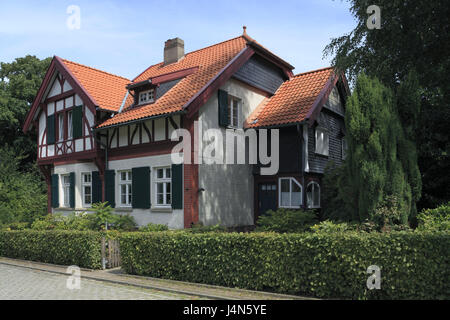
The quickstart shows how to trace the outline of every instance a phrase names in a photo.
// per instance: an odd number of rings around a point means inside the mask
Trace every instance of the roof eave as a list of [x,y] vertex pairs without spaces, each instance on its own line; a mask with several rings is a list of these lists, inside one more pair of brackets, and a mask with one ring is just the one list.
[[92,130],[96,131],[100,131],[101,130],[113,128],[121,126],[128,125],[148,120],[160,118],[167,117],[178,114],[185,114],[187,110],[179,110],[173,112],[155,115],[155,116],[146,117],[138,119],[122,122],[102,127],[97,127]]

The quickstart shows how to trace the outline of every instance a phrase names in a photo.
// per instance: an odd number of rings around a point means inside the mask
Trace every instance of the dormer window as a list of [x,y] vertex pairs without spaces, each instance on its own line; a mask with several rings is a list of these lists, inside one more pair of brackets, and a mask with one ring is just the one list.
[[139,93],[139,104],[143,104],[153,102],[154,100],[154,89],[149,90],[143,91]]

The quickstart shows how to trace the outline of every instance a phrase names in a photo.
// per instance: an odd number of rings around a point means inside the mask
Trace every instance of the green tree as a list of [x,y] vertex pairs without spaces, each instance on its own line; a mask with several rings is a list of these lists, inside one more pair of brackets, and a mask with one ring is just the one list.
[[[345,204],[345,211],[351,213],[350,219],[362,221],[367,219],[371,220],[377,207],[389,196],[395,196],[398,201],[398,210],[402,213],[401,222],[407,224],[408,218],[416,214],[416,208],[415,204],[420,194],[420,177],[417,181],[418,171],[414,150],[414,145],[406,138],[398,115],[395,98],[391,90],[385,87],[377,80],[361,74],[358,78],[352,95],[348,98],[345,120],[347,134],[348,154],[338,181],[338,196]],[[414,152],[404,152],[410,149]]]
[[36,159],[37,151],[35,133],[23,134],[22,129],[26,115],[30,108],[40,86],[52,58],[40,60],[35,56],[28,55],[25,57],[16,59],[10,63],[0,62],[0,148],[9,145],[13,150],[17,150],[17,154],[21,153],[21,165],[31,165]]
[[[447,0],[438,0],[431,2],[419,0],[349,0],[350,10],[357,22],[355,29],[348,33],[332,40],[323,53],[333,56],[333,63],[339,69],[344,70],[353,84],[360,71],[379,79],[383,84],[392,89],[397,99],[398,113],[408,139],[418,147],[418,159],[423,185],[423,194],[419,207],[433,207],[450,200],[450,184],[448,172],[450,172],[450,109],[447,104],[450,99],[450,28],[449,24],[450,8]],[[381,29],[368,29],[366,23],[369,16],[367,9],[371,4],[381,7]],[[415,103],[419,97],[419,104]]]
[[27,172],[19,171],[19,165],[22,158],[15,155],[16,151],[6,148],[0,148],[0,224],[16,222],[26,222],[30,223],[37,218],[46,214],[47,199],[46,192],[46,187],[42,180],[38,170],[35,166],[30,167]]

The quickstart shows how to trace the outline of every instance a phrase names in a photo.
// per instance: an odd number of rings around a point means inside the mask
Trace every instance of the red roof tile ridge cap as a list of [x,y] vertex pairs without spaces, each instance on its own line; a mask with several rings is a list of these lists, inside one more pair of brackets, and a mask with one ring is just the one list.
[[207,49],[208,49],[215,46],[221,45],[227,42],[232,42],[230,41],[236,40],[242,37],[243,38],[245,39],[246,38],[242,35],[226,40],[222,41],[218,43],[207,46],[203,48],[198,49],[190,52],[185,55],[186,56],[193,53]]
[[96,71],[112,76],[123,79],[129,81],[131,81],[130,80],[122,76],[117,75],[100,69],[95,68],[79,63],[69,60],[63,58],[59,58],[64,62],[66,62],[70,63],[86,68]]
[[331,67],[326,67],[313,70],[297,74],[292,77],[294,78],[304,75],[312,73],[324,71],[330,69],[334,69],[334,67],[330,66]]
[[[193,53],[200,51],[216,46],[235,40],[242,37],[243,38],[246,40],[244,36],[242,35],[227,40],[225,40],[221,42],[204,47],[187,53],[186,52],[185,57]],[[147,68],[132,80],[132,82],[133,82],[151,68],[159,65],[164,64],[164,62],[160,62],[150,66]],[[174,65],[183,60],[180,60],[180,61],[171,64],[169,65]]]

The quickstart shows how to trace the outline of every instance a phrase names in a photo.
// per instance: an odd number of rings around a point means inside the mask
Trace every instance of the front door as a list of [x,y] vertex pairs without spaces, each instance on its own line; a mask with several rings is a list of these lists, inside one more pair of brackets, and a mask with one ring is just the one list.
[[276,210],[277,208],[277,185],[274,183],[261,183],[263,184],[259,184],[258,193],[259,208],[258,212],[258,216],[260,216],[264,214],[269,210]]

